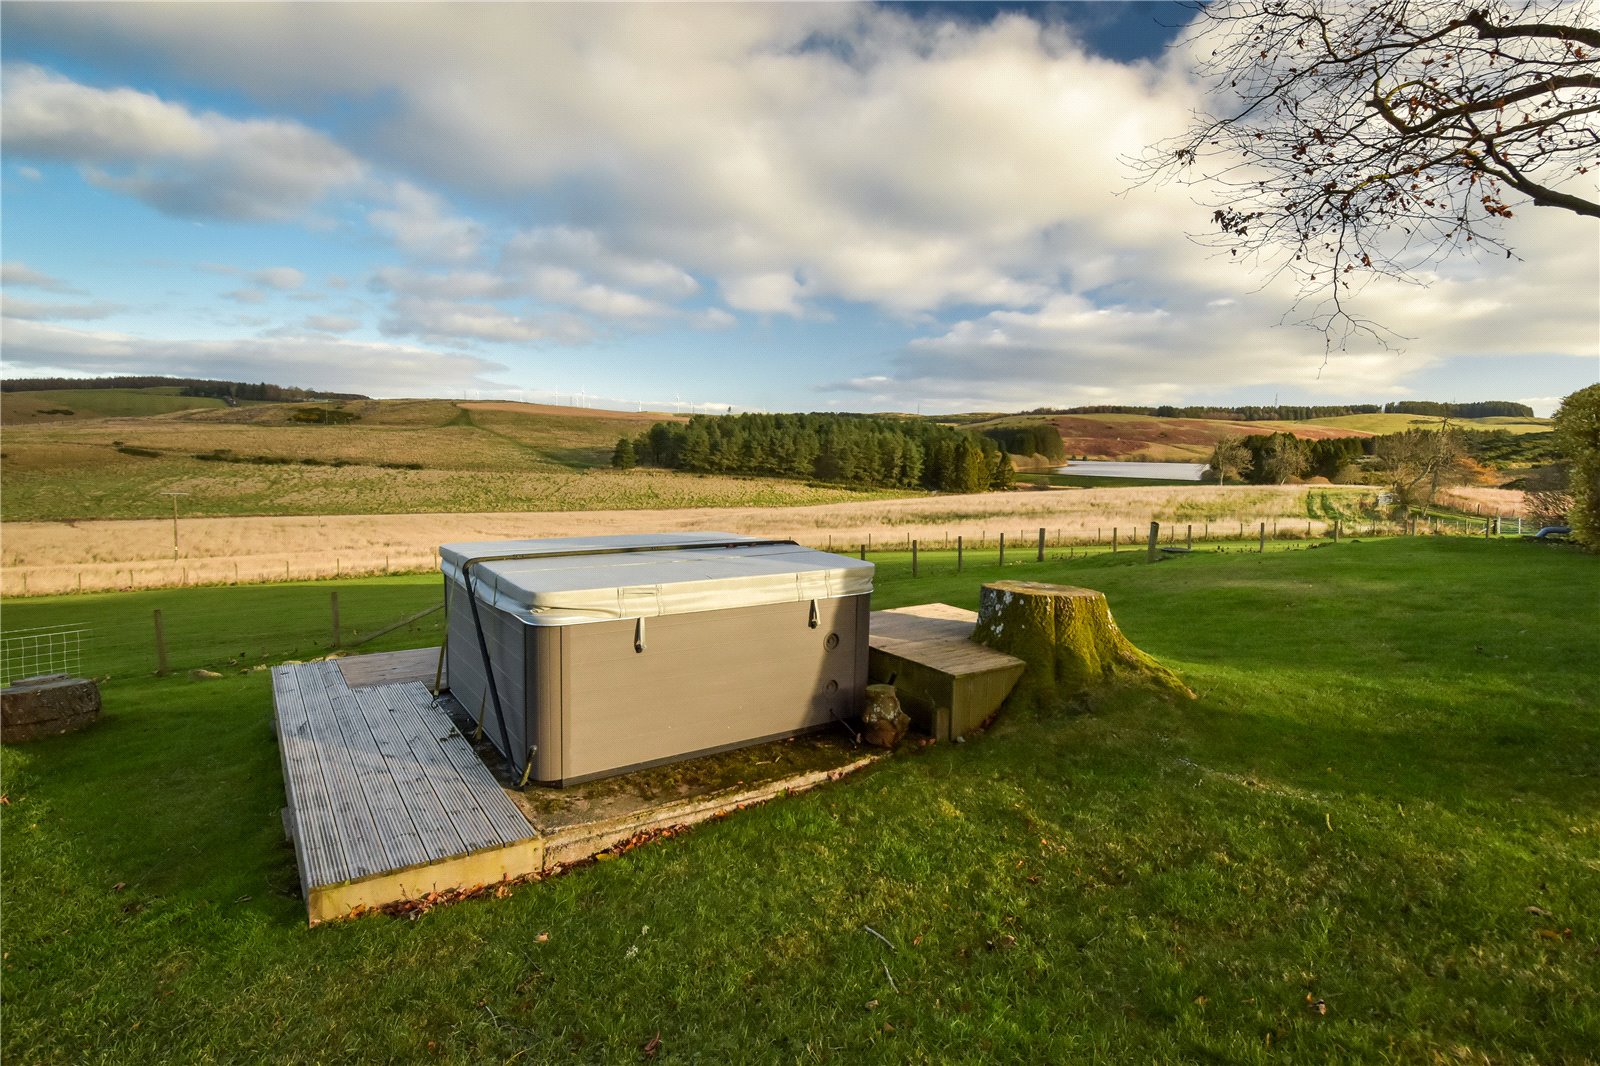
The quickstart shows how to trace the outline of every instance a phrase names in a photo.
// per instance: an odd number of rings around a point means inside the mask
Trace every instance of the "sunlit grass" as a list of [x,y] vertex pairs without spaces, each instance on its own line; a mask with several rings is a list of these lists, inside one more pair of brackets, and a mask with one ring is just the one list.
[[[634,1061],[659,1032],[658,1061],[1587,1062],[1599,1046],[1600,746],[1596,559],[1523,542],[1418,539],[1280,552],[1186,556],[1150,566],[1136,553],[1010,565],[937,559],[914,580],[903,557],[880,566],[874,606],[940,601],[975,607],[980,583],[1002,574],[1102,588],[1126,634],[1183,674],[1200,699],[1173,705],[1132,693],[1101,700],[1089,714],[1005,718],[970,744],[906,751],[866,774],[737,815],[569,876],[405,921],[377,918],[308,931],[277,814],[283,798],[265,674],[238,674],[260,661],[319,653],[334,587],[353,626],[370,627],[437,599],[436,577],[78,597],[4,604],[6,627],[89,619],[106,628],[107,720],[87,733],[3,751],[4,1054],[8,1061]],[[150,678],[149,617],[156,606],[169,617],[177,663],[225,671],[222,681]],[[420,628],[377,646],[427,645],[438,632]]]

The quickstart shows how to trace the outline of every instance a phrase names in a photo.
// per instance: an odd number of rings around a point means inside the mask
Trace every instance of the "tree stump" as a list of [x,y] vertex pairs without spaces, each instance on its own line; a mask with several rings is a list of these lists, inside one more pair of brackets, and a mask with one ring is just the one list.
[[1090,589],[1034,582],[1009,580],[987,584],[982,588],[979,616],[972,639],[1022,659],[1027,665],[1019,690],[1042,706],[1082,696],[1110,683],[1144,686],[1165,695],[1195,698],[1193,693],[1174,673],[1135,646],[1120,632],[1103,593]]
[[0,691],[0,742],[15,743],[74,731],[85,727],[98,719],[101,709],[101,698],[96,682],[59,675],[49,675],[17,681]]

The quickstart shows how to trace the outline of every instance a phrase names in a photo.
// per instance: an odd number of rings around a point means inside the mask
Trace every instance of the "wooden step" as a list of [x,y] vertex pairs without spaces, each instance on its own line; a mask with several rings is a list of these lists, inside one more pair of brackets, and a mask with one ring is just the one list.
[[938,740],[951,740],[978,727],[998,710],[1024,672],[1025,664],[1019,659],[975,643],[970,639],[977,620],[977,613],[943,604],[928,604],[871,613],[869,643],[869,681],[886,683],[892,676],[902,704],[918,726]]

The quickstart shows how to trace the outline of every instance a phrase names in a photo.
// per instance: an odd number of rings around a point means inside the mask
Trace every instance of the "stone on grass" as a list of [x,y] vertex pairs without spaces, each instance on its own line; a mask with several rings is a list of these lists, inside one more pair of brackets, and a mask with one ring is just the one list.
[[203,669],[195,669],[190,671],[190,676],[191,680],[208,680],[221,678],[223,675],[219,672]]
[[901,708],[894,686],[887,684],[871,684],[866,687],[866,706],[862,715],[863,737],[868,744],[887,749],[893,749],[904,738],[912,721]]
[[96,682],[62,675],[49,675],[16,681],[0,691],[0,742],[14,743],[71,732],[84,728],[98,719],[101,709],[101,698]]
[[1042,707],[1087,696],[1095,690],[1111,684],[1139,685],[1166,695],[1192,699],[1195,695],[1173,672],[1133,645],[1122,633],[1112,617],[1104,594],[1091,589],[1024,581],[1000,581],[984,585],[973,640],[1021,658],[1027,665],[1019,690]]

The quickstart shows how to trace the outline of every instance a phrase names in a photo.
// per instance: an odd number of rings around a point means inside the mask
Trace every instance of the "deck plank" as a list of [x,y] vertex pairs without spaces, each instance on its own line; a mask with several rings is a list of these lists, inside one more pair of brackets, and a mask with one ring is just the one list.
[[352,692],[333,663],[319,664],[316,675],[330,701],[344,742],[344,753],[367,805],[376,833],[378,847],[371,850],[375,859],[381,851],[386,861],[385,868],[393,868],[427,860],[428,856],[388,761]]
[[507,847],[507,869],[527,864],[526,845],[538,843],[535,831],[420,681],[352,688],[340,663],[322,662],[275,668],[272,674],[275,712],[288,805],[287,821],[308,902],[324,908],[331,886],[430,884],[429,877],[405,873],[451,863],[462,869],[494,869],[499,860],[488,858],[461,866],[462,856],[489,855]]
[[384,688],[355,689],[358,706],[385,755],[398,792],[404,799],[406,809],[418,838],[418,846],[426,861],[469,850],[449,818],[425,769],[411,754],[410,748],[397,720],[396,700],[392,692]]
[[1021,662],[1014,657],[976,643],[970,639],[977,619],[976,613],[942,604],[930,604],[912,607],[871,612],[869,647],[908,659],[956,677],[996,670],[1010,670]]
[[327,787],[329,806],[319,815],[332,818],[344,843],[344,879],[369,875],[385,869],[388,859],[339,723],[336,709],[314,663],[310,669],[299,671],[300,693],[309,718],[311,736]]
[[447,758],[468,785],[477,806],[493,829],[505,839],[518,839],[530,830],[526,819],[511,800],[464,736],[456,729],[448,716],[421,684],[413,682],[399,687],[420,713],[427,714],[449,728],[440,734],[440,745]]
[[414,758],[428,776],[436,798],[446,817],[469,851],[503,842],[502,835],[494,829],[473,797],[471,790],[441,746],[441,738],[447,738],[455,727],[441,711],[428,716],[406,698],[402,686],[394,690],[396,721]]
[[346,683],[353,689],[418,681],[431,689],[440,669],[439,663],[440,647],[433,647],[394,652],[359,655],[341,658],[336,661]]
[[309,724],[309,717],[299,690],[298,675],[294,667],[276,667],[272,673],[281,756],[285,775],[285,790],[292,836],[305,883],[320,883],[346,865],[343,846],[335,822],[322,814],[332,808]]

